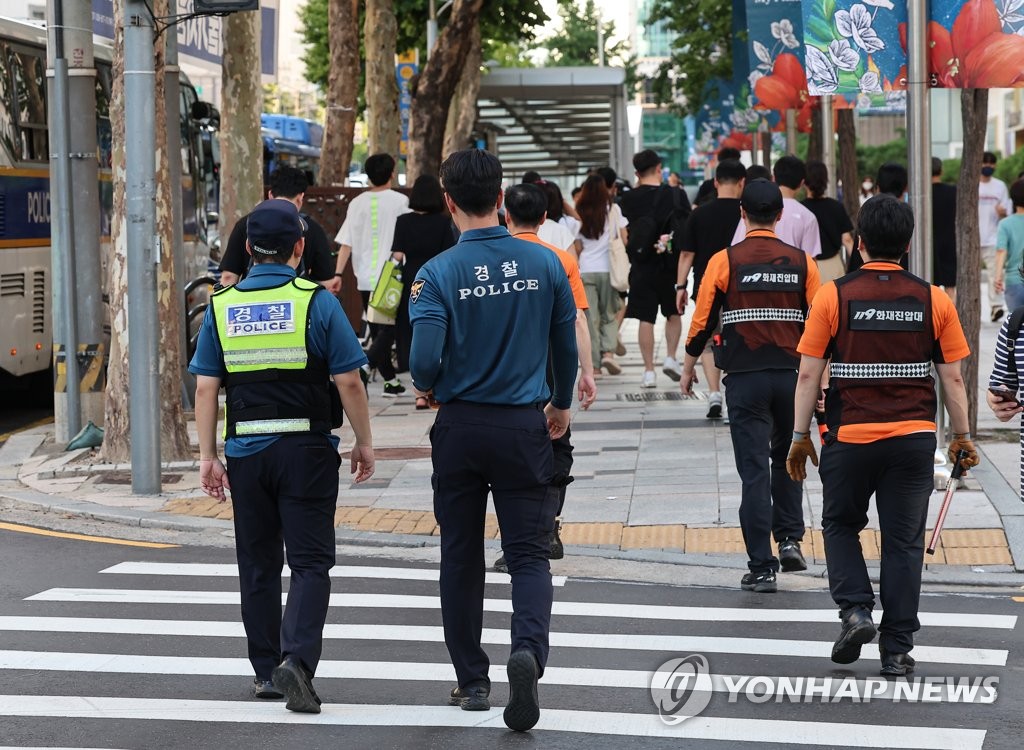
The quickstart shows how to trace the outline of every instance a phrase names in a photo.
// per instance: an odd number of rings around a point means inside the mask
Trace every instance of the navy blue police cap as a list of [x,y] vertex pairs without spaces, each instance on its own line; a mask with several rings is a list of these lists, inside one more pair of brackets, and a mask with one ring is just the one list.
[[276,255],[279,251],[289,249],[305,234],[306,226],[294,204],[290,201],[282,199],[268,199],[257,205],[249,215],[247,222],[247,238],[254,252],[266,255]]
[[783,197],[779,188],[775,183],[765,179],[760,178],[746,182],[741,197],[741,205],[744,210],[757,214],[775,213],[783,210]]

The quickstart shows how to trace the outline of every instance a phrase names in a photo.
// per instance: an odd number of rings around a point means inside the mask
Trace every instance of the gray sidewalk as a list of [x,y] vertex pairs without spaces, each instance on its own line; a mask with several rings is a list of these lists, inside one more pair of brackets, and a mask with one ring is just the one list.
[[[738,521],[740,483],[734,465],[728,425],[706,419],[706,393],[684,400],[677,385],[661,373],[658,356],[658,387],[649,391],[639,387],[642,367],[635,342],[635,326],[628,321],[622,332],[628,351],[622,376],[604,376],[598,381],[599,399],[589,411],[576,413],[573,424],[575,463],[564,514],[563,538],[571,552],[743,567],[745,559]],[[231,516],[230,504],[218,504],[201,493],[194,461],[165,466],[164,494],[152,498],[131,495],[129,467],[96,464],[89,451],[56,454],[49,428],[37,428],[13,436],[0,450],[0,495],[17,504],[55,509],[134,524],[188,528],[210,523],[226,525]],[[342,488],[337,516],[339,538],[410,544],[430,544],[437,531],[432,512],[428,431],[433,419],[432,411],[416,411],[411,394],[397,399],[382,399],[380,381],[370,385],[378,473],[364,485]],[[1024,505],[1018,498],[1018,425],[1002,425],[983,404],[978,415],[983,462],[956,497],[936,557],[926,557],[926,567],[984,584],[994,578],[1016,580],[1024,569]],[[805,518],[808,528],[804,548],[813,573],[820,574],[825,560],[820,533],[822,494],[816,472],[812,468],[805,489]],[[998,325],[985,322],[982,328],[980,381],[987,382]],[[878,559],[877,517],[861,537],[867,558]],[[486,534],[495,539],[498,527],[491,513]],[[928,527],[937,513],[941,495],[935,494]],[[342,427],[343,442],[351,435]]]

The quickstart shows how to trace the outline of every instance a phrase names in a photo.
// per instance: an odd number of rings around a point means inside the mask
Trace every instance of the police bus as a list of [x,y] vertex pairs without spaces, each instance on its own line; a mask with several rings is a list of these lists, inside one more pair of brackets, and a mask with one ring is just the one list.
[[[49,372],[52,355],[51,221],[49,145],[46,91],[46,33],[44,25],[0,17],[0,319],[4,322],[0,336],[0,381]],[[181,154],[186,280],[208,273],[207,225],[216,220],[216,169],[203,142],[217,125],[216,109],[202,103],[186,76],[181,73]],[[111,175],[112,137],[109,108],[112,90],[112,48],[108,41],[95,36],[97,142],[98,146],[100,234],[105,256],[109,246],[113,190]]]

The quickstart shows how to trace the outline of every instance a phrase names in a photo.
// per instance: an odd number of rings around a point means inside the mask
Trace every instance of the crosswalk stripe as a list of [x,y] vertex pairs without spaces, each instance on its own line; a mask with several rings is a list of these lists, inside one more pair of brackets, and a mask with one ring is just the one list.
[[[325,704],[320,715],[290,713],[279,706],[261,705],[253,702],[102,697],[96,696],[32,696],[0,695],[0,716],[51,717],[114,720],[144,720],[233,723],[476,728],[504,729],[501,711],[467,712],[449,707],[406,705]],[[883,726],[847,723],[709,717],[699,716],[670,727],[651,714],[543,709],[536,729],[613,736],[665,738],[679,740],[708,740],[844,747],[903,748],[910,750],[982,750],[986,730],[903,726]]]
[[[238,577],[238,569],[235,564],[130,562],[119,563],[99,572],[106,574],[125,574],[167,576],[213,577]],[[409,580],[435,582],[439,581],[439,571],[435,569],[380,566],[336,566],[329,571],[332,578]],[[485,582],[489,584],[511,584],[511,579],[508,574],[489,571],[485,574]],[[565,586],[567,580],[567,576],[552,576],[552,584],[557,587]],[[290,575],[290,571],[286,565],[281,576],[286,577]]]
[[[632,634],[626,639],[620,634],[551,632],[550,645],[556,648],[584,648],[672,653],[718,653],[829,659],[833,643],[827,641],[703,636],[695,635],[652,635]],[[44,632],[215,637],[245,637],[241,622],[170,620],[0,616],[0,632]],[[384,625],[379,624],[326,624],[323,638],[331,640],[351,640],[443,643],[443,629],[438,626]],[[914,651],[915,659],[932,664],[960,664],[986,666],[1006,666],[1008,650],[917,645]],[[482,644],[509,646],[510,634],[506,629],[485,628],[482,632]]]
[[[764,609],[591,602],[554,601],[552,614],[556,616],[580,616],[637,619],[713,622],[790,622],[837,623],[836,609]],[[237,591],[214,592],[210,591],[80,588],[53,588],[28,597],[26,601],[177,604],[238,605],[241,597]],[[440,609],[440,599],[434,596],[379,594],[341,594],[331,594],[329,606],[338,607],[399,609]],[[1016,628],[1017,616],[979,613],[955,613],[923,612],[918,616],[922,625],[927,626],[1002,629]],[[512,613],[511,600],[484,599],[484,611]]]
[[[114,674],[247,676],[251,674],[251,664],[244,658],[157,656],[126,654],[0,650],[0,669],[50,671],[97,674],[104,673]],[[324,660],[318,664],[317,677],[323,679],[375,680],[429,682],[456,682],[454,668],[448,663]],[[611,669],[547,666],[542,682],[550,685],[649,690],[653,672],[645,670]],[[858,696],[868,694],[868,680],[819,677],[813,686],[804,680],[790,682],[791,692],[808,700],[824,701],[823,690],[831,697],[844,685],[848,688],[856,683]],[[767,676],[771,684],[763,682],[766,676],[726,675],[712,674],[708,676],[713,692],[729,693],[729,685],[742,685],[748,680],[761,680],[757,694],[766,701],[776,696],[777,677]],[[890,699],[895,691],[895,682],[872,678],[872,699]],[[492,665],[489,676],[493,683],[508,683],[505,667]],[[976,690],[968,701],[962,698],[958,702],[989,703],[995,702],[995,693],[983,694]],[[951,684],[937,683],[943,690],[932,703],[950,701]]]

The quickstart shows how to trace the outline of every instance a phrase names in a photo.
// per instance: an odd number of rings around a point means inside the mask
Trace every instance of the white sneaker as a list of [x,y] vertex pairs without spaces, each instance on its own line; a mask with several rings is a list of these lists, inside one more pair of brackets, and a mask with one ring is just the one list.
[[652,370],[648,370],[643,373],[642,384],[642,388],[656,388],[656,373]]
[[708,419],[714,420],[723,418],[723,398],[721,392],[711,392],[708,400],[709,404],[708,411],[706,415],[707,420]]
[[682,371],[680,363],[674,357],[665,357],[663,365],[663,372],[673,381],[677,382],[681,381]]

